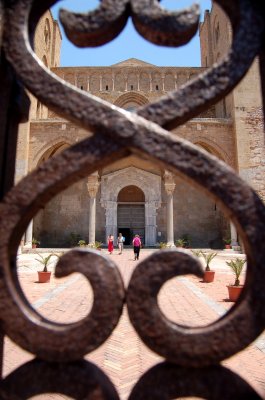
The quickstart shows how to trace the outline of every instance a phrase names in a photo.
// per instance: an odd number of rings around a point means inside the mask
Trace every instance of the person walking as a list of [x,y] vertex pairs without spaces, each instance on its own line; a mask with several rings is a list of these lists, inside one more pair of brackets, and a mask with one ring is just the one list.
[[119,249],[119,254],[122,254],[123,249],[124,237],[123,238],[122,233],[119,233],[117,240],[117,245]]
[[137,234],[136,234],[133,240],[134,254],[135,257],[134,260],[139,260],[139,256],[141,245],[141,240],[139,235]]
[[114,245],[114,239],[113,235],[110,234],[108,237],[108,248],[109,254],[112,254],[113,253]]

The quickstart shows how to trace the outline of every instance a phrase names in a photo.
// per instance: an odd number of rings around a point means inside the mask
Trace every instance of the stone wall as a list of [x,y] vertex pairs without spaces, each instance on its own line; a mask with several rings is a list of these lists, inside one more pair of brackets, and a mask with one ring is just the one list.
[[[54,20],[50,11],[47,11],[41,19],[36,29],[34,41],[34,49],[36,54],[44,63],[48,68],[59,66],[61,43],[61,35],[58,23]],[[28,172],[30,168],[29,156],[30,150],[31,135],[30,131],[31,127],[31,121],[37,118],[40,119],[48,116],[48,111],[34,96],[29,93],[31,104],[29,118],[29,122],[20,125],[18,137],[16,163],[16,174],[15,178],[16,182],[23,178]]]
[[[264,183],[265,179],[265,172],[264,168],[265,158],[264,131],[261,92],[260,88],[259,67],[258,59],[256,59],[247,74],[241,82],[229,96],[225,100],[224,106],[227,117],[231,118],[233,133],[236,165],[235,166],[241,177],[247,181],[256,191],[263,201],[265,197]],[[206,11],[204,23],[200,27],[201,48],[202,66],[211,66],[216,62],[220,61],[223,55],[227,53],[232,41],[232,33],[231,26],[228,19],[220,7],[213,3],[211,14]],[[216,106],[216,115],[219,116],[221,112],[221,104]]]

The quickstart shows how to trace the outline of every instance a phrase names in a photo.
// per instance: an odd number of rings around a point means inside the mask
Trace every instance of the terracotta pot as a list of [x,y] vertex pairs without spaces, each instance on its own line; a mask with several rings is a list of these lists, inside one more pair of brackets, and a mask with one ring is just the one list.
[[215,271],[205,271],[204,273],[204,277],[203,281],[207,283],[210,283],[214,281],[214,279]]
[[228,285],[227,288],[228,288],[229,298],[230,301],[235,302],[238,298],[243,288],[243,285],[236,286],[230,285]]
[[39,284],[40,283],[46,283],[50,281],[51,273],[52,272],[47,271],[49,272],[38,271]]
[[32,244],[32,248],[34,249],[37,248],[37,244]]
[[231,245],[227,244],[229,245],[225,245],[226,250],[227,249],[231,249]]

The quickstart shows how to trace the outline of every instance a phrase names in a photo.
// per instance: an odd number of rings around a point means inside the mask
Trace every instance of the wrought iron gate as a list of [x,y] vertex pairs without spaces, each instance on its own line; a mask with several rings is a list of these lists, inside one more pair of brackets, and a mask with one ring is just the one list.
[[[1,340],[6,334],[17,344],[36,356],[36,360],[22,366],[0,383],[0,398],[25,399],[37,394],[51,392],[63,393],[77,399],[119,399],[116,390],[104,373],[82,358],[106,340],[118,322],[125,302],[133,325],[143,341],[166,361],[147,372],[136,385],[129,399],[169,399],[187,396],[197,396],[214,399],[253,399],[259,397],[250,386],[239,377],[219,365],[221,361],[243,349],[263,331],[265,324],[265,210],[260,198],[230,168],[167,130],[179,126],[221,99],[232,90],[246,73],[254,59],[258,54],[264,96],[265,91],[264,82],[265,63],[264,42],[265,6],[262,0],[215,0],[230,17],[234,31],[234,37],[231,49],[224,60],[177,91],[141,108],[135,113],[125,112],[66,84],[38,63],[29,45],[39,18],[57,0],[2,0],[0,4],[1,30],[1,58],[0,161],[1,165],[0,244],[0,300]],[[178,171],[187,181],[205,188],[211,197],[218,201],[236,226],[243,240],[247,255],[248,269],[245,288],[239,301],[226,316],[205,328],[184,328],[167,320],[161,313],[157,304],[157,295],[162,283],[176,275],[191,273],[199,276],[203,273],[196,259],[181,252],[173,251],[158,252],[138,265],[126,292],[119,272],[112,261],[94,253],[74,250],[61,258],[56,268],[56,275],[60,277],[78,271],[85,275],[93,287],[95,300],[91,313],[81,322],[64,326],[45,320],[28,304],[19,286],[16,270],[16,255],[20,240],[29,222],[39,209],[60,191],[85,176],[112,162],[131,154],[143,155],[173,172]],[[168,46],[178,46],[187,42],[196,32],[198,25],[198,9],[194,6],[185,14],[174,15],[161,9],[157,0],[102,0],[98,10],[85,16],[62,12],[61,19],[69,39],[79,46],[96,46],[110,41],[120,33],[130,16],[139,33],[153,43]],[[18,124],[27,118],[28,103],[24,90],[24,86],[49,108],[95,134],[46,162],[14,187],[15,152]]]

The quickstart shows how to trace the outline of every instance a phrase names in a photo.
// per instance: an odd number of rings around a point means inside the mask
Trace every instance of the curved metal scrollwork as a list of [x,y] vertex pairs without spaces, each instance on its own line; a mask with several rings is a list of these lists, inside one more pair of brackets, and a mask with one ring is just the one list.
[[[57,276],[77,271],[82,272],[90,281],[94,290],[95,303],[89,316],[77,324],[61,325],[42,319],[29,305],[22,294],[17,280],[16,267],[16,253],[21,236],[32,217],[56,194],[81,178],[110,163],[131,154],[142,155],[169,170],[180,174],[188,181],[204,190],[222,206],[228,217],[232,220],[243,240],[247,256],[248,269],[245,287],[239,302],[223,318],[207,327],[199,328],[184,328],[170,322],[163,316],[158,308],[156,298],[159,289],[166,280],[178,274],[194,273],[199,276],[201,272],[194,258],[182,252],[162,252],[151,256],[137,267],[130,282],[126,299],[131,320],[138,333],[148,346],[171,362],[185,366],[198,366],[216,363],[243,349],[263,331],[265,324],[265,307],[260,293],[265,293],[265,209],[261,201],[251,188],[245,183],[227,166],[209,154],[167,131],[162,127],[175,127],[199,113],[231,91],[248,70],[253,60],[260,50],[264,31],[264,21],[256,3],[248,0],[239,0],[236,5],[227,0],[216,1],[229,14],[234,30],[234,40],[230,51],[226,58],[213,68],[178,90],[165,96],[159,101],[138,110],[138,115],[132,114],[83,92],[64,82],[47,70],[37,58],[30,47],[33,30],[39,17],[54,1],[45,1],[39,9],[37,0],[15,0],[9,2],[5,10],[4,47],[7,58],[23,83],[37,98],[51,109],[94,133],[93,138],[88,138],[44,163],[9,192],[0,206],[0,275],[0,314],[5,332],[17,343],[42,359],[64,361],[75,360],[99,346],[115,328],[120,316],[125,296],[122,280],[114,264],[106,258],[92,253],[72,252],[62,258],[57,267]],[[72,15],[68,12],[60,13],[70,40],[80,45],[94,46],[112,40],[123,28],[130,14],[139,32],[150,41],[164,45],[177,45],[187,42],[193,35],[198,22],[196,7],[187,12],[175,14],[162,11],[157,0],[107,0],[101,2],[99,9],[87,15]],[[57,346],[58,342],[63,342],[63,352]],[[158,15],[160,21],[154,24],[154,18]],[[76,21],[80,21],[81,26],[76,30]],[[176,27],[179,34],[173,34]],[[230,340],[224,341],[229,336]]]
[[167,363],[161,363],[152,368],[145,373],[137,383],[133,389],[131,394],[128,400],[171,400],[180,398],[197,397],[209,400],[240,400],[244,399],[259,400],[262,398],[250,387],[250,385],[237,375],[223,367],[217,366],[213,366],[205,368],[181,368],[173,364]]
[[119,400],[119,397],[113,385],[105,374],[97,367],[91,363],[83,360],[75,363],[49,363],[38,360],[34,360],[25,364],[13,372],[0,383],[0,399],[24,400],[29,399],[38,395],[46,393],[59,393],[77,400],[80,399],[87,400],[91,399],[100,400]]

